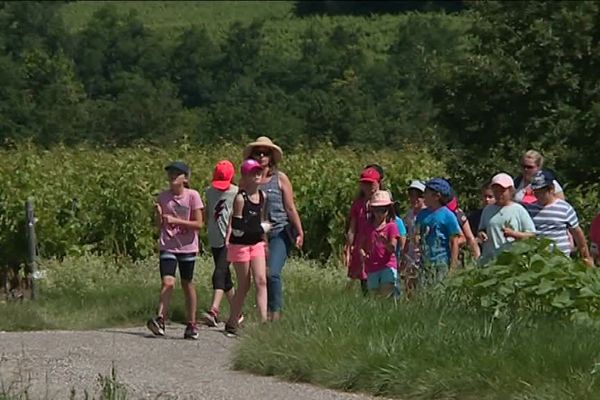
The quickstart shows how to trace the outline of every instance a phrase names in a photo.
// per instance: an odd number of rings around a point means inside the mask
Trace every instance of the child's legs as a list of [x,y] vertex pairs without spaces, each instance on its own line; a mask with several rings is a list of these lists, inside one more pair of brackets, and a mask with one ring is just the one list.
[[233,298],[228,323],[230,325],[235,326],[241,313],[245,299],[250,286],[251,275],[250,274],[250,247],[246,245],[242,245],[230,244],[228,250],[228,261],[233,263],[237,279],[237,289]]
[[184,292],[186,307],[187,321],[192,323],[196,322],[197,295],[193,281],[196,254],[190,253],[192,254],[184,254],[178,255],[178,259],[181,281],[181,285]]
[[393,268],[387,267],[384,270],[380,271],[380,285],[378,293],[380,296],[387,297],[391,296],[394,292],[397,281],[397,270]]
[[236,274],[237,282],[237,289],[234,296],[230,311],[230,314],[228,324],[234,326],[236,325],[240,315],[241,315],[244,303],[251,284],[250,263],[246,262],[238,263],[233,263]]
[[268,310],[271,312],[281,312],[283,305],[283,299],[282,270],[287,260],[291,245],[286,232],[282,230],[282,232],[272,237],[269,242],[269,246],[268,275],[267,279],[268,291]]
[[166,252],[161,252],[159,263],[159,267],[162,285],[160,293],[158,310],[157,315],[167,319],[168,315],[170,302],[175,282],[175,278],[177,263],[177,259],[174,254]]
[[378,271],[374,272],[368,273],[366,282],[367,290],[372,293],[377,293],[379,290],[381,286],[380,278],[381,274],[381,271]]
[[214,292],[211,309],[215,310],[219,310],[223,295],[226,294],[230,305],[234,294],[233,285],[229,264],[227,260],[227,251],[226,247],[222,247],[218,248],[211,248],[215,267],[212,277],[212,280]]
[[261,322],[267,322],[267,284],[266,271],[265,248],[265,243],[262,242],[252,246],[250,267],[252,272],[256,289],[256,300]]

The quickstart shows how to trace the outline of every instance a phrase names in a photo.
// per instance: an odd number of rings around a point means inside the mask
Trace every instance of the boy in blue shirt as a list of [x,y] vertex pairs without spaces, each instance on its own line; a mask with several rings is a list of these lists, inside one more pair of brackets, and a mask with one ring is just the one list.
[[427,283],[440,283],[448,274],[449,270],[454,271],[458,265],[459,247],[464,238],[459,224],[455,214],[445,206],[451,200],[452,188],[446,180],[439,178],[434,178],[425,183],[424,201],[426,208],[419,213],[416,219],[418,238],[422,251],[424,264],[431,273]]

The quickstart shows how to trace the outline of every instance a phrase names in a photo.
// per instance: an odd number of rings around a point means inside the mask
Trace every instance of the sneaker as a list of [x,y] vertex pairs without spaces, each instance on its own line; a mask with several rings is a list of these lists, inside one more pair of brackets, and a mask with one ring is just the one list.
[[153,318],[148,321],[146,325],[149,330],[156,336],[164,336],[165,334],[165,325],[163,317],[159,316],[158,316],[154,318]]
[[225,335],[229,337],[237,337],[238,335],[238,331],[237,327],[230,325],[226,323],[225,326]]
[[217,327],[219,322],[218,320],[218,316],[211,310],[208,311],[202,314],[202,317],[205,324],[210,327]]
[[238,326],[242,324],[244,322],[245,318],[243,314],[241,314],[238,320]]
[[200,337],[199,336],[197,325],[196,323],[188,323],[185,330],[184,335],[184,339],[191,339],[196,340]]

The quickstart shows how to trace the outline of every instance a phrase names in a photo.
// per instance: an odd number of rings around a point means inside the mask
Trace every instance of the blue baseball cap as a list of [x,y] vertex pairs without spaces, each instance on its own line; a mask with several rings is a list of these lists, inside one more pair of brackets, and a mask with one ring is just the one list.
[[452,195],[453,191],[451,186],[447,180],[440,178],[433,178],[425,183],[425,187],[436,192],[440,193],[442,196],[449,197]]
[[554,180],[553,176],[549,171],[541,170],[536,173],[532,179],[531,186],[533,190],[541,189],[549,186],[553,184]]
[[183,173],[187,176],[188,176],[190,172],[190,168],[184,163],[180,161],[175,161],[166,166],[165,169],[166,171],[173,170],[177,170]]

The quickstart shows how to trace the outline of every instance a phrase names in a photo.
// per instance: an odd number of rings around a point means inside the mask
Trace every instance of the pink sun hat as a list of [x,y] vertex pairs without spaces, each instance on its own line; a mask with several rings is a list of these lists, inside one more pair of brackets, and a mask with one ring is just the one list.
[[390,193],[388,191],[384,190],[377,190],[373,195],[371,200],[369,204],[372,207],[382,207],[389,206],[393,204]]

